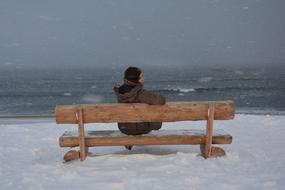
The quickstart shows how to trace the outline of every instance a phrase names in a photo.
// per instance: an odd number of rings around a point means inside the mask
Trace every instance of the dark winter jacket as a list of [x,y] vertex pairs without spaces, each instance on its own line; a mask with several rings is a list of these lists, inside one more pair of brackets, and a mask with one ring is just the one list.
[[[117,99],[119,103],[144,103],[152,105],[161,105],[165,104],[165,99],[162,95],[157,95],[146,90],[145,90],[141,84],[135,83],[125,80],[125,82],[122,86],[118,87],[114,87],[114,90],[117,96]],[[161,128],[162,123],[158,122],[144,122],[142,123],[118,123],[118,126],[121,132],[122,132],[129,135],[137,135],[149,133],[152,130],[157,130]]]

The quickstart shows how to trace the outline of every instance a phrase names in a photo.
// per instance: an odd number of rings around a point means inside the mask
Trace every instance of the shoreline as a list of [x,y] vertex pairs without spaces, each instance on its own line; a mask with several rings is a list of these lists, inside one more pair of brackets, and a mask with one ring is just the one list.
[[54,114],[46,115],[20,115],[14,114],[16,115],[0,115],[0,119],[10,119],[17,118],[21,119],[22,117],[22,119],[35,118],[41,118],[39,119],[44,118],[54,118]]

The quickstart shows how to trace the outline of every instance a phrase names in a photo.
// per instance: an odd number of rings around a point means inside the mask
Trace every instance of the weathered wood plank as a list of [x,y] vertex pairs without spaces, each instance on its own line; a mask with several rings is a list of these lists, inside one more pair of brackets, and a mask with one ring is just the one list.
[[77,112],[78,125],[79,139],[78,141],[80,149],[80,154],[79,154],[81,162],[82,161],[86,159],[86,157],[85,138],[84,124],[83,119],[84,121],[83,115],[83,111],[82,109],[78,109]]
[[208,113],[207,127],[206,134],[206,138],[205,147],[204,158],[209,158],[211,154],[212,142],[213,125],[214,115],[215,112],[214,107],[211,103],[209,106]]
[[[113,146],[136,145],[163,145],[186,144],[205,144],[206,139],[204,130],[161,130],[159,131],[154,131],[149,134],[136,136],[129,136],[125,135],[118,131],[86,131],[85,136],[85,143],[87,147],[98,146]],[[79,145],[78,137],[78,133],[74,132],[65,132],[59,139],[59,145],[62,147],[74,147]],[[222,130],[216,130],[213,134],[212,144],[230,144],[232,141],[232,136],[226,133]]]
[[140,103],[126,104],[93,104],[83,105],[61,106],[56,106],[55,111],[56,124],[75,124],[79,121],[76,120],[76,111],[79,107],[83,109],[84,115],[84,123],[97,123],[104,122],[102,123],[123,122],[172,122],[176,121],[197,120],[207,120],[208,105],[213,103],[215,110],[214,120],[225,120],[234,118],[235,110],[235,106],[233,101],[212,101],[208,102],[206,101],[204,102],[170,102],[164,105],[149,105]]

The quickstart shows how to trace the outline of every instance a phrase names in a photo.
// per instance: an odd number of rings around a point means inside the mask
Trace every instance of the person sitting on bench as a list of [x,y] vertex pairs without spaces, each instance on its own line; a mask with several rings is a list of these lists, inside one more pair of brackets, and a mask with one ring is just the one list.
[[[114,86],[114,90],[117,96],[118,103],[144,103],[152,105],[162,105],[166,102],[164,97],[153,93],[148,91],[143,88],[144,82],[144,77],[142,72],[140,68],[134,67],[130,67],[125,70],[124,75],[124,84],[120,86]],[[143,122],[141,123],[118,123],[118,127],[121,132],[127,135],[137,135],[146,134],[153,130],[159,130],[163,124],[160,122]]]

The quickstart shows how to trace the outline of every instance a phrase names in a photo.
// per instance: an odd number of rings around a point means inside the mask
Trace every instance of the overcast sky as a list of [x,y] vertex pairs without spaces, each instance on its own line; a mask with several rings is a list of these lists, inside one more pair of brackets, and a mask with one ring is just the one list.
[[17,0],[0,0],[0,68],[15,65],[19,66],[50,65],[117,65],[136,65],[145,64],[149,65],[172,64],[227,64],[260,64],[285,63],[285,0],[279,0],[99,0]]

